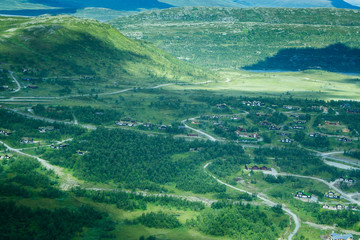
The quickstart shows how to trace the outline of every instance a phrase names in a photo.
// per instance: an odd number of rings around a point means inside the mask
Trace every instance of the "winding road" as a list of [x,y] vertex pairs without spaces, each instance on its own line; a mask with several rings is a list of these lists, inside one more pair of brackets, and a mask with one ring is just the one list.
[[[210,135],[205,132],[191,127],[186,124],[187,118],[186,120],[182,120],[181,123],[184,124],[185,128],[189,129],[198,133],[205,136],[206,137],[211,141],[216,142],[214,141],[219,141],[216,138]],[[195,117],[195,118],[187,119],[190,120],[196,120],[194,119],[198,118],[200,117]]]
[[14,77],[13,72],[9,71],[9,73],[12,78],[17,85],[17,89],[16,89],[13,91],[11,92],[15,93],[20,91],[21,90],[21,86],[17,79]]
[[[289,209],[285,207],[286,208],[282,207],[283,211],[284,211],[291,216],[294,221],[295,225],[295,229],[292,231],[288,237],[288,240],[290,240],[296,235],[300,228],[300,226],[301,226],[299,217]],[[253,193],[239,188],[235,187],[220,180],[206,170],[206,169],[211,163],[212,162],[208,163],[204,166],[204,171],[218,182],[221,184],[238,191],[249,194],[249,195],[253,195]],[[275,206],[279,203],[276,203],[268,199],[267,199],[265,194],[259,194],[257,197],[262,200],[265,204],[271,207]]]

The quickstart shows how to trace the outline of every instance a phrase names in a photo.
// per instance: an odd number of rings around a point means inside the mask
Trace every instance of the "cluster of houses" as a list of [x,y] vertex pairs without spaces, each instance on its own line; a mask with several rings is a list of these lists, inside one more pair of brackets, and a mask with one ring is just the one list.
[[5,136],[10,136],[12,133],[12,131],[5,129],[0,129],[0,134],[1,134]]
[[2,154],[4,155],[0,155],[0,159],[4,159],[8,160],[13,156],[10,154]]
[[321,207],[324,209],[331,210],[344,210],[345,208],[345,206],[341,204],[338,204],[334,206],[332,204],[331,206],[327,204],[325,204]]
[[120,120],[122,121],[117,121],[114,123],[118,126],[126,126],[131,127],[135,126],[135,123],[137,122],[133,121],[128,121]]
[[352,184],[356,181],[353,180],[355,179],[349,178],[340,177],[339,180],[341,182],[350,183],[348,184]]
[[236,135],[239,137],[243,138],[247,138],[258,139],[259,136],[258,133],[249,133],[245,132],[235,131]]
[[50,148],[55,149],[62,149],[68,146],[68,144],[62,144],[56,145],[52,144],[51,143]]
[[254,107],[261,107],[265,106],[265,103],[263,103],[259,101],[243,101],[242,104],[247,106]]
[[272,171],[272,169],[265,166],[260,167],[256,165],[251,167],[248,167],[246,164],[245,166],[245,170],[252,171]]
[[286,139],[281,139],[280,142],[283,143],[293,143],[294,141],[289,138],[284,138]]
[[22,137],[20,141],[20,143],[27,144],[29,144],[34,143],[34,142],[33,138],[29,137]]
[[301,108],[297,106],[283,105],[283,109],[292,110],[300,111],[301,109]]
[[44,133],[54,131],[55,130],[54,126],[47,126],[43,127],[39,127],[38,129],[40,133]]

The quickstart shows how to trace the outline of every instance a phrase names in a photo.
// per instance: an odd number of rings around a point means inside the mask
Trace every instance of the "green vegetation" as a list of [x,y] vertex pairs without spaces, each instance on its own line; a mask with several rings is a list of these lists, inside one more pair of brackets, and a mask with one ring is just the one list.
[[[298,54],[296,59],[290,61],[307,59],[307,65],[300,64],[301,61],[291,67],[283,66],[283,63],[289,64],[289,58],[279,61],[275,59],[272,65],[266,66],[273,69],[296,70],[300,69],[315,68],[327,69],[333,71],[359,72],[359,60],[356,53],[360,47],[358,40],[359,36],[359,18],[359,11],[334,9],[292,9],[276,8],[272,9],[266,8],[213,8],[196,7],[192,8],[176,8],[157,11],[150,11],[116,19],[110,22],[128,37],[146,40],[151,42],[177,57],[196,64],[212,68],[231,68],[236,69],[255,64],[279,53],[284,49],[294,54],[300,49],[307,48],[308,54]],[[343,44],[349,48],[357,48],[352,51],[355,58],[346,58],[347,65],[342,66],[334,59],[339,59],[342,53],[326,48],[334,44]],[[326,59],[334,60],[325,66],[320,64]],[[322,55],[312,56],[318,49],[322,49]]]
[[205,210],[194,220],[189,221],[188,224],[197,228],[201,231],[211,235],[220,236],[229,236],[233,238],[242,238],[246,236],[252,239],[277,239],[281,233],[289,224],[287,217],[282,212],[281,208],[266,209],[261,209],[258,207],[254,207],[250,205],[237,205],[222,203],[212,205],[213,210]]
[[[77,127],[65,124],[57,123],[53,123],[49,124],[39,120],[35,120],[24,117],[12,112],[8,111],[4,109],[0,109],[0,113],[2,117],[0,119],[0,124],[1,128],[7,129],[12,132],[10,136],[6,136],[0,135],[0,139],[9,143],[13,146],[20,146],[24,147],[24,144],[20,144],[20,140],[25,137],[47,141],[51,141],[60,140],[66,137],[72,137],[77,136],[85,132],[84,129]],[[54,127],[53,131],[40,132],[39,128],[50,126]]]
[[209,76],[204,71],[176,59],[148,43],[128,39],[108,24],[66,16],[57,17],[15,18],[1,17],[0,34],[5,40],[0,44],[1,62],[9,65],[9,69],[16,72],[21,72],[24,77],[36,78],[40,82],[63,77],[75,81],[83,81],[87,84],[92,83],[109,83],[111,79],[116,79],[123,85],[134,85],[140,83],[179,81],[191,81]]

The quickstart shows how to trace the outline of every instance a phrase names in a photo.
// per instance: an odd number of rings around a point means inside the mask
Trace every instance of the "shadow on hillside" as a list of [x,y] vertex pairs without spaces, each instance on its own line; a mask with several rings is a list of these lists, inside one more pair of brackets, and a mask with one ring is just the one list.
[[328,47],[319,49],[311,48],[293,48],[280,50],[277,54],[272,57],[269,57],[264,60],[252,65],[243,68],[247,70],[272,70],[295,71],[300,71],[310,69],[318,69],[333,72],[356,73],[360,73],[360,49],[351,48],[339,43],[337,44],[329,45]]
[[333,6],[337,8],[341,8],[352,9],[360,10],[360,7],[352,5],[348,3],[343,0],[330,0]]

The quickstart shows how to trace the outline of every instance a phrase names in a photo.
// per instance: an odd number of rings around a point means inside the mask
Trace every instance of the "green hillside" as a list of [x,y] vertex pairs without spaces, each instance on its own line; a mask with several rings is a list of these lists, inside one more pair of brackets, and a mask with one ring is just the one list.
[[[241,9],[237,8],[213,8],[196,7],[192,8],[177,8],[155,11],[151,11],[117,19],[110,22],[127,36],[147,40],[176,56],[187,60],[192,63],[215,68],[222,67],[239,68],[255,64],[277,54],[284,49],[312,48],[317,49],[327,49],[330,45],[341,44],[348,48],[356,49],[360,47],[359,39],[360,35],[360,12],[355,10],[328,9],[250,8]],[[309,59],[315,63],[318,59]],[[328,69],[335,68],[329,64]],[[347,61],[346,56],[341,60]],[[335,59],[332,64],[337,64]],[[348,69],[355,71],[360,69]],[[323,54],[325,58],[330,57]],[[339,56],[333,58],[338,60]]]
[[0,62],[8,64],[9,69],[17,73],[23,72],[23,69],[30,69],[32,74],[38,77],[71,76],[93,76],[102,81],[114,80],[119,81],[126,81],[134,83],[145,80],[149,82],[174,81],[185,81],[207,76],[202,70],[193,67],[173,57],[150,44],[141,41],[131,40],[125,37],[114,28],[109,25],[92,20],[87,20],[66,16],[56,17],[18,18],[0,17],[0,35],[2,40],[0,44]]

